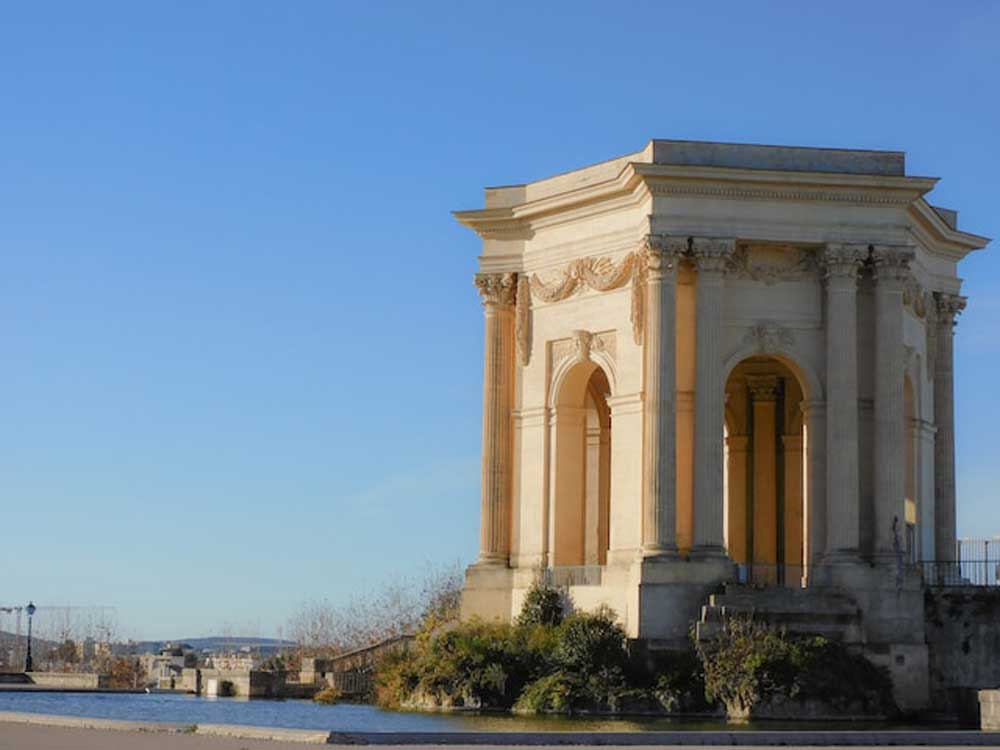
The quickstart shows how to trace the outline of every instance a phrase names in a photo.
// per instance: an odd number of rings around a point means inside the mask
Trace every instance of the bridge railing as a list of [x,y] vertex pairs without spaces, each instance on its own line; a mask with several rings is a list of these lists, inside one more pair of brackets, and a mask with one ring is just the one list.
[[971,560],[966,559],[954,561],[924,561],[919,564],[921,568],[925,585],[933,587],[963,587],[967,586],[984,587],[1000,587],[1000,560],[994,559]]

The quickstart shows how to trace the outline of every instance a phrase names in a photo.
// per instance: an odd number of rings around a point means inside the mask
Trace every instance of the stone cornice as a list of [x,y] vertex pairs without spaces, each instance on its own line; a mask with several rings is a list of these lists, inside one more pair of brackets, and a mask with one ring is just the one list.
[[930,252],[958,261],[970,252],[984,248],[991,242],[990,238],[952,229],[930,205],[923,197],[909,204],[908,214],[912,222],[909,229],[914,236],[922,240],[922,245]]
[[[710,167],[684,167],[637,163],[628,163],[615,178],[564,191],[508,207],[454,212],[455,218],[485,239],[529,240],[540,222],[557,214],[572,212],[576,219],[607,210],[606,204],[611,201],[625,201],[620,205],[632,205],[644,195],[688,195],[743,200],[814,201],[884,206],[908,206],[921,199],[936,183],[936,178],[759,170]],[[975,237],[949,229],[935,212],[927,206],[928,219],[955,237]]]

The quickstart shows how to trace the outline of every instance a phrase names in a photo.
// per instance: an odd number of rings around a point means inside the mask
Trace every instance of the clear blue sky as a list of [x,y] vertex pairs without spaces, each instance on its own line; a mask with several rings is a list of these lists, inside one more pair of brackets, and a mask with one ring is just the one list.
[[[191,636],[252,623],[272,634],[301,600],[324,595],[334,600],[428,561],[469,561],[477,547],[482,318],[471,280],[480,244],[448,211],[480,206],[482,186],[527,181],[638,149],[652,137],[907,150],[910,173],[943,177],[934,202],[960,210],[963,229],[1000,237],[1000,5],[991,2],[803,3],[536,3],[216,2],[7,3],[0,28],[0,601],[115,605],[128,634],[149,637]],[[961,265],[971,303],[957,333],[958,454],[961,534],[1000,533],[997,454],[1000,251],[986,250]]]

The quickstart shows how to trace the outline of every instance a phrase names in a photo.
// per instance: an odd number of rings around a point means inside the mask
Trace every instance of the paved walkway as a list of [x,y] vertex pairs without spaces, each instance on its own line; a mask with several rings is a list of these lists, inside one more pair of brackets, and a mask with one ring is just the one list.
[[[0,724],[0,750],[303,750],[308,744],[183,734],[147,733],[16,724]],[[409,746],[415,750],[440,750],[440,746],[425,745],[421,746]],[[366,746],[372,750],[391,750],[386,746]],[[600,750],[615,750],[615,746],[602,745]],[[678,746],[661,745],[664,750],[672,750]],[[557,747],[548,746],[542,750],[561,750]],[[502,744],[480,747],[501,748]],[[913,745],[901,745],[896,748],[918,747]],[[705,745],[701,747],[724,747],[719,745]],[[743,746],[751,749],[759,746]]]
[[361,745],[371,748],[498,748],[502,747],[539,748],[599,747],[604,748],[737,747],[936,747],[1000,747],[1000,734],[969,731],[840,731],[645,732],[625,733],[594,732],[510,733],[366,733],[332,734],[320,731],[209,724],[186,726],[178,724],[159,724],[21,713],[0,713],[0,750],[103,750],[108,747],[129,750],[280,750],[330,744],[355,748]]

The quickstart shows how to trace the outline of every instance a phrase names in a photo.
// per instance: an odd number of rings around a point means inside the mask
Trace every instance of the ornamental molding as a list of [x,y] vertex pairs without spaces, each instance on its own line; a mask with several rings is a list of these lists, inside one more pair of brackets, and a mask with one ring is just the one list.
[[569,363],[573,364],[590,361],[600,365],[599,358],[609,360],[613,363],[617,356],[617,348],[616,335],[614,331],[593,332],[579,329],[572,331],[571,337],[552,341],[550,344],[554,373],[558,373]]
[[530,286],[529,278],[519,273],[517,285],[515,316],[515,340],[519,363],[525,367],[530,363],[532,340]]
[[530,287],[533,295],[544,302],[556,302],[565,299],[586,288],[590,288],[599,291],[608,291],[622,286],[631,280],[637,261],[637,254],[633,252],[628,254],[617,263],[606,257],[590,257],[572,261],[547,281],[534,273],[530,278]]
[[903,290],[903,303],[906,308],[910,309],[917,318],[922,319],[926,318],[928,306],[928,299],[929,295],[911,272],[904,283]]
[[649,189],[655,195],[690,195],[737,199],[806,201],[816,201],[901,206],[910,205],[913,201],[913,195],[887,195],[883,193],[854,192],[845,192],[822,190],[760,189],[762,188],[727,187],[704,185],[652,184]]
[[772,321],[760,321],[749,328],[744,336],[743,343],[759,354],[774,354],[792,348],[795,342],[792,331]]
[[729,259],[727,265],[727,271],[739,278],[749,279],[771,285],[779,282],[800,280],[815,277],[819,271],[819,263],[815,251],[788,245],[761,244],[759,245],[739,245]]

